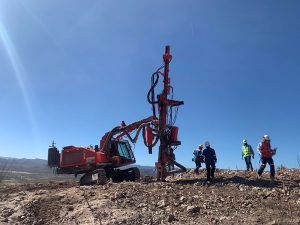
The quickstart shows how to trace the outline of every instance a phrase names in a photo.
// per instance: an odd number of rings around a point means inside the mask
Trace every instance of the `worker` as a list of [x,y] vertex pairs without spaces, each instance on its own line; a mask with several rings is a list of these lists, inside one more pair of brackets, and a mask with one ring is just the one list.
[[271,141],[269,135],[265,134],[262,139],[260,143],[258,144],[257,151],[259,152],[261,160],[261,165],[258,171],[258,176],[260,177],[262,174],[265,168],[267,163],[269,164],[270,168],[270,176],[271,180],[274,180],[275,178],[275,169],[274,162],[272,157],[276,154],[276,148],[272,149],[271,146]]
[[216,154],[214,149],[210,147],[210,142],[208,141],[205,142],[205,147],[207,147],[203,150],[203,154],[206,167],[207,177],[207,183],[210,183],[211,180],[214,179],[215,165],[217,163],[217,159]]
[[251,168],[251,171],[253,171],[253,165],[252,167],[251,156],[254,160],[254,152],[251,145],[248,144],[246,139],[243,140],[242,153],[242,160],[244,159],[246,164],[246,168],[248,172]]
[[195,149],[193,153],[194,157],[193,157],[192,161],[194,161],[196,166],[195,170],[194,170],[196,174],[199,174],[199,170],[201,167],[201,162],[203,162],[203,156],[202,154],[203,146],[204,145],[200,144],[197,149]]

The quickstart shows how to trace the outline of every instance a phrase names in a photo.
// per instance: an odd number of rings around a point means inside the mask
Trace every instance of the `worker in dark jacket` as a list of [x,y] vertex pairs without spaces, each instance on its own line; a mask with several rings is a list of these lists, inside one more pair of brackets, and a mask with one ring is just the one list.
[[217,159],[216,155],[215,150],[210,147],[210,144],[207,140],[205,143],[205,147],[206,147],[203,151],[204,160],[206,165],[207,177],[207,182],[210,183],[211,179],[214,179],[215,165],[216,161],[217,163]]

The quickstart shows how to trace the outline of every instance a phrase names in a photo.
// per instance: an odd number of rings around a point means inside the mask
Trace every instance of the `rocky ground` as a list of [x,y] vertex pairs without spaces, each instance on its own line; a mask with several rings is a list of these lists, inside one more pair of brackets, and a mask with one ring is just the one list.
[[108,183],[103,186],[79,186],[77,182],[63,183],[36,184],[0,186],[0,224],[104,224],[170,224],[265,224],[300,224],[300,170],[286,170],[278,171],[276,181],[271,183],[266,172],[263,178],[258,180],[254,172],[247,174],[243,171],[230,171],[226,170],[217,172],[215,181],[211,184],[205,184],[205,175],[203,170],[199,176],[190,171],[170,177],[167,182],[154,182],[150,180],[142,180],[137,182]]

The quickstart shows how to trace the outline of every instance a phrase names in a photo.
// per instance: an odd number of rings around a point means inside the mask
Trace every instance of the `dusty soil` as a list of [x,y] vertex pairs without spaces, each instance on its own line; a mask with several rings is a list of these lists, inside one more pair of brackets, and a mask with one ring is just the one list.
[[107,183],[103,186],[80,186],[75,182],[23,185],[0,186],[0,224],[104,224],[170,224],[252,224],[300,224],[300,170],[283,170],[277,173],[277,179],[274,183],[269,180],[267,172],[263,178],[258,180],[255,172],[247,174],[243,171],[225,171],[218,171],[214,182],[206,185],[204,170],[198,176],[192,171],[169,177],[167,182],[156,182],[142,180],[138,182]]

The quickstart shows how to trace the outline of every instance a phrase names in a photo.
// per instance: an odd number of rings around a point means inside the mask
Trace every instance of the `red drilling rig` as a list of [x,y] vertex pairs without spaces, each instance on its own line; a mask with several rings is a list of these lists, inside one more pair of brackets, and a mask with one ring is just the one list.
[[[178,127],[174,126],[176,119],[179,106],[185,103],[182,101],[173,100],[173,88],[170,83],[169,72],[169,64],[173,58],[170,52],[170,47],[166,45],[163,57],[164,65],[151,75],[151,86],[146,98],[152,106],[152,111],[153,115],[145,119],[126,125],[123,120],[121,125],[114,128],[103,136],[100,141],[100,148],[98,145],[86,147],[70,146],[64,147],[60,153],[53,143],[48,150],[48,165],[55,168],[58,174],[84,174],[80,180],[80,184],[85,184],[104,183],[109,177],[115,182],[126,180],[131,181],[139,179],[140,175],[139,169],[135,167],[124,169],[117,168],[135,163],[136,161],[129,142],[136,143],[141,131],[146,147],[147,145],[149,154],[152,154],[152,148],[159,142],[158,160],[155,165],[157,172],[157,180],[162,181],[171,173],[185,171],[185,167],[175,161],[175,156],[173,152],[181,142],[177,140],[178,131]],[[163,77],[163,91],[155,97],[155,88],[159,82],[159,77]],[[170,170],[170,165],[179,167],[182,170]],[[131,136],[134,131],[135,133],[134,137]],[[167,98],[171,94],[171,99]]]

